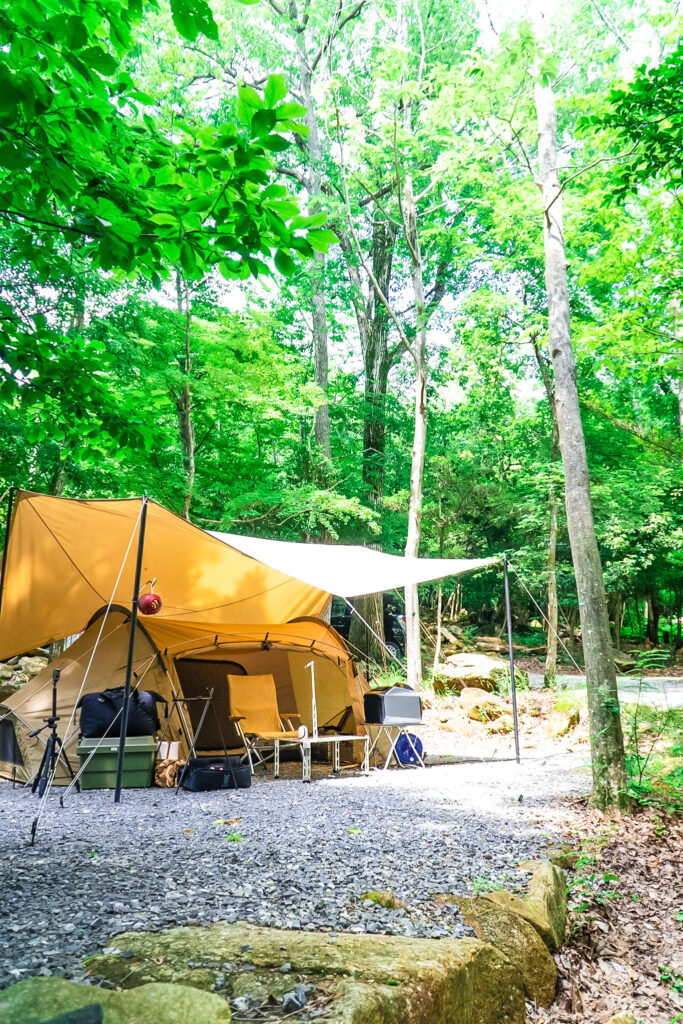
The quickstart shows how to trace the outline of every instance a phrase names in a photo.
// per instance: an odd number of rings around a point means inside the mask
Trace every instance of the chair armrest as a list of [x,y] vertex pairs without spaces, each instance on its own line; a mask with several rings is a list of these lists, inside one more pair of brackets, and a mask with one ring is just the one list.
[[229,715],[227,716],[230,721],[237,722],[244,720],[244,716]]
[[291,719],[296,719],[300,720],[301,716],[296,713],[287,713],[279,715],[281,722],[287,721]]

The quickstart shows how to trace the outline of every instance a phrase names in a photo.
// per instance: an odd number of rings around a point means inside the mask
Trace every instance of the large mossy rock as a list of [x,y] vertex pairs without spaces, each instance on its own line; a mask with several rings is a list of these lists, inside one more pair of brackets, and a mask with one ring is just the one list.
[[459,900],[458,906],[465,920],[473,929],[477,937],[491,944],[506,956],[521,974],[526,995],[541,1006],[548,1007],[554,1001],[557,979],[557,969],[547,947],[534,927],[519,915],[497,904],[484,896]]
[[18,666],[21,672],[31,678],[41,672],[48,664],[48,658],[40,656],[26,656],[19,659]]
[[460,692],[460,699],[461,705],[468,718],[484,723],[495,720],[504,714],[508,707],[507,701],[493,693],[488,693],[476,687],[467,687]]
[[548,861],[536,861],[523,865],[531,870],[532,875],[527,888],[527,894],[525,898],[500,890],[489,893],[487,897],[509,911],[517,914],[533,926],[550,950],[555,949],[562,945],[565,935],[567,912],[566,880],[562,870]]
[[38,977],[22,981],[0,993],[0,1024],[42,1024],[94,1004],[102,1007],[103,1024],[201,1024],[228,1024],[231,1018],[231,1011],[226,1001],[217,995],[177,984],[150,984],[128,991],[118,992],[76,983],[53,977]]
[[277,973],[286,965],[287,977],[326,993],[333,999],[325,1007],[328,1024],[523,1024],[525,1013],[523,983],[518,970],[501,952],[475,938],[430,940],[368,934],[335,934],[267,929],[239,922],[233,925],[219,923],[208,928],[178,928],[159,933],[127,933],[112,940],[127,956],[108,954],[90,959],[87,970],[128,988],[156,980],[178,982],[211,990],[217,985],[231,998],[244,990],[244,973],[258,974],[259,985],[265,985],[268,971]]
[[476,688],[490,692],[495,691],[500,678],[505,676],[507,667],[505,662],[500,659],[476,652],[458,653],[448,656],[443,664],[439,665],[435,672],[434,689],[439,693],[440,679],[444,680],[443,686],[456,691],[460,691],[467,687]]
[[554,709],[546,718],[543,724],[544,731],[552,738],[558,739],[566,735],[580,723],[580,714],[578,709],[573,708],[569,710]]

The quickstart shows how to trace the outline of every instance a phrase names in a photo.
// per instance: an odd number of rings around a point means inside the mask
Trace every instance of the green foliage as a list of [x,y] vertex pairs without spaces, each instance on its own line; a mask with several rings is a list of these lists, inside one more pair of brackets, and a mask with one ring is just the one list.
[[[100,350],[55,329],[48,295],[74,273],[74,263],[122,282],[141,275],[158,288],[177,266],[187,279],[200,279],[214,267],[228,280],[270,275],[272,257],[276,268],[291,274],[295,256],[310,256],[330,244],[331,233],[317,230],[309,243],[306,229],[290,227],[299,205],[276,180],[273,153],[288,147],[290,134],[306,132],[298,105],[281,102],[287,89],[281,74],[269,78],[266,87],[267,100],[245,87],[239,90],[240,122],[209,123],[197,117],[176,120],[171,134],[147,112],[154,99],[141,92],[121,62],[132,45],[142,6],[113,0],[34,3],[30,0],[13,0],[0,15],[0,222],[8,276],[24,275],[35,300],[29,308],[7,296],[0,301],[0,399],[25,401],[30,387],[33,406],[46,394],[60,403],[70,402],[66,418],[82,419],[77,410],[103,404],[106,391],[100,376],[109,370]],[[217,29],[206,0],[177,0],[172,4],[173,22],[182,35],[192,40],[201,32],[215,38]],[[118,439],[128,445],[132,432],[118,428]],[[50,402],[40,418],[50,422]]]
[[660,965],[659,968],[660,981],[665,985],[678,993],[683,993],[683,974],[672,968]]
[[665,55],[659,64],[654,67],[642,65],[627,88],[612,89],[609,97],[610,107],[601,122],[616,129],[626,145],[631,142],[633,153],[623,164],[619,173],[621,179],[620,192],[622,196],[640,184],[644,184],[653,179],[659,180],[671,190],[683,188],[683,115],[680,102],[681,82],[683,78],[683,42],[679,41],[677,47]]
[[[503,669],[499,669],[492,673],[495,683],[495,692],[500,695],[507,696],[511,694],[511,679],[509,667],[506,665]],[[515,687],[517,691],[528,691],[530,687],[528,676],[526,672],[518,667],[515,667]]]
[[[626,744],[626,761],[631,796],[641,805],[655,807],[667,813],[681,813],[683,809],[683,709],[669,706],[665,689],[662,700],[658,688],[647,682],[644,676],[668,661],[668,650],[652,650],[638,653],[637,660],[638,688],[635,703],[626,705],[622,714]],[[656,703],[646,703],[648,692],[657,692]]]

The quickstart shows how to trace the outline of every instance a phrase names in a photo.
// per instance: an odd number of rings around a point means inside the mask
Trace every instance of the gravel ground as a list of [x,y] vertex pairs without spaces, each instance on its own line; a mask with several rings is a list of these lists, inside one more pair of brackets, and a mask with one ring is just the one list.
[[[54,974],[83,979],[81,959],[100,950],[119,931],[160,929],[171,925],[242,919],[259,924],[291,928],[347,930],[434,937],[469,933],[455,910],[433,899],[434,892],[476,892],[494,885],[521,887],[528,876],[517,868],[519,862],[541,852],[555,837],[552,806],[559,797],[587,792],[591,780],[577,755],[562,755],[543,760],[434,766],[423,770],[373,772],[370,777],[343,775],[302,785],[295,765],[284,766],[293,777],[276,781],[258,778],[249,790],[191,794],[157,789],[124,791],[121,805],[114,805],[112,792],[72,793],[61,809],[58,790],[50,794],[33,849],[26,843],[39,801],[25,789],[0,781],[0,987],[34,974]],[[405,909],[389,910],[359,898],[368,891],[388,889],[404,902]]]

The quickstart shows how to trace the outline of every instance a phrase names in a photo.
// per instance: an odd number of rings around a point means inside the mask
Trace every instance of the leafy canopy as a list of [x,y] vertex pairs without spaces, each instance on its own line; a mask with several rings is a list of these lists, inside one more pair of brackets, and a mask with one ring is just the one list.
[[[210,124],[197,116],[178,121],[166,132],[152,116],[154,100],[139,90],[121,62],[134,43],[132,33],[143,9],[138,0],[11,0],[0,13],[0,229],[9,272],[19,267],[35,287],[50,286],[71,275],[75,256],[79,265],[131,279],[141,274],[156,287],[179,266],[187,279],[199,279],[215,267],[228,280],[272,273],[270,258],[281,273],[293,273],[295,254],[306,257],[325,249],[335,236],[300,218],[298,204],[276,180],[274,155],[290,147],[292,134],[305,135],[304,107],[285,100],[288,89],[282,74],[269,76],[263,98],[251,87],[239,88],[238,123]],[[86,399],[89,387],[78,370],[84,359],[40,308],[30,314],[5,297],[0,302],[0,396],[9,398],[30,381],[51,392],[51,382],[71,380],[71,397],[77,407],[81,389]],[[217,30],[206,0],[173,0],[172,13],[177,31],[192,40],[201,32],[214,37]]]

